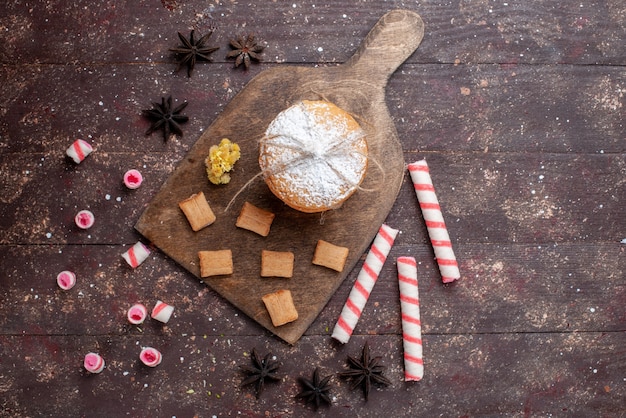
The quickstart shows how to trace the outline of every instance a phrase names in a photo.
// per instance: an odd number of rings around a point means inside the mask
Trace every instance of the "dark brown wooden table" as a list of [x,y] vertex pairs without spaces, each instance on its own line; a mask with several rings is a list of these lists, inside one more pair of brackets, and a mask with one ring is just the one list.
[[[626,13],[622,0],[505,2],[297,1],[292,2],[112,1],[76,1],[11,2],[0,6],[0,76],[2,91],[0,110],[0,416],[52,416],[215,417],[264,416],[590,416],[615,417],[626,415],[626,106]],[[303,337],[291,347],[255,323],[155,248],[145,264],[132,271],[119,256],[142,237],[132,228],[143,210],[199,136],[250,79],[265,69],[282,65],[335,66],[350,57],[380,16],[399,7],[417,11],[427,26],[421,48],[391,76],[386,97],[408,163],[426,156],[464,277],[457,284],[442,286],[412,186],[407,176],[386,223],[402,231],[348,345],[335,344],[329,336],[359,270],[360,262]],[[424,349],[425,377],[420,383],[403,382],[402,342],[395,258],[404,254],[418,258]],[[346,355],[358,355],[365,341],[380,359],[393,386],[373,390],[368,401],[335,374],[346,367]],[[164,143],[158,132],[147,138],[141,111],[170,93],[178,102],[189,101],[184,136]],[[176,31],[205,33],[215,27],[209,43],[220,47],[211,63],[199,63],[189,79],[167,49],[178,45]],[[242,387],[239,365],[248,363],[251,349],[276,355],[283,378],[256,399],[252,387]],[[225,58],[229,36],[253,32],[267,43],[262,62],[244,71]],[[298,376],[310,377],[315,366],[333,377],[332,406],[315,410],[294,397],[299,391]],[[151,307],[159,298],[175,306],[174,316],[166,326],[151,319],[139,327],[126,323],[125,310],[138,301]],[[94,152],[79,166],[68,161],[63,152],[78,137],[94,145]],[[89,375],[82,367],[83,355],[91,350],[101,353],[108,365],[100,375]],[[138,363],[138,352],[145,345],[162,350],[163,363],[152,370]],[[127,190],[120,181],[124,171],[138,168],[146,179],[138,190]],[[73,225],[74,214],[84,208],[95,213],[96,226],[84,232]],[[79,280],[68,293],[58,289],[54,279],[61,270],[74,270]]]

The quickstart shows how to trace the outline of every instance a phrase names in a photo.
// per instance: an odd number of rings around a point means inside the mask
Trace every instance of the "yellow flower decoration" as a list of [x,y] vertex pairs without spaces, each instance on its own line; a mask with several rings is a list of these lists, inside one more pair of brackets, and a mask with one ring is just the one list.
[[205,161],[206,169],[209,181],[214,184],[227,184],[230,180],[230,174],[228,174],[233,168],[235,163],[240,159],[240,148],[236,143],[232,143],[228,138],[223,138],[219,144],[211,146],[209,153]]

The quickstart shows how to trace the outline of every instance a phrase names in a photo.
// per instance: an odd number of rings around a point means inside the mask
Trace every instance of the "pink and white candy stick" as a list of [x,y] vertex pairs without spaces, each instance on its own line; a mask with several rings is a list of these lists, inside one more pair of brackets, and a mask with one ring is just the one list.
[[405,381],[418,381],[422,379],[424,370],[423,365],[421,326],[419,304],[419,298],[417,274],[417,266],[415,258],[411,257],[398,257],[397,264],[401,310],[403,337],[404,358],[405,370]]
[[67,155],[77,164],[81,163],[93,150],[91,145],[85,141],[81,139],[77,139],[66,151],[66,155]]
[[123,180],[127,188],[131,189],[135,189],[139,188],[143,180],[141,173],[138,170],[132,169],[127,171],[124,175]]
[[98,373],[102,372],[105,366],[105,363],[103,359],[100,355],[96,353],[91,352],[86,354],[84,358],[84,368],[88,371],[92,373]]
[[75,286],[76,282],[76,276],[73,272],[69,271],[61,271],[57,276],[56,280],[59,287],[64,290],[69,290]]
[[150,253],[150,250],[142,243],[139,241],[130,248],[130,249],[122,254],[122,256],[127,263],[133,268],[136,268],[146,260]]
[[351,291],[332,333],[333,338],[344,344],[348,342],[361,315],[362,311],[377,280],[384,263],[397,235],[399,231],[383,224],[379,230]]
[[95,218],[92,212],[88,210],[80,210],[75,216],[75,222],[78,227],[82,229],[88,229],[93,226],[94,222],[95,222]]
[[151,367],[155,367],[160,364],[162,360],[162,356],[160,352],[154,348],[150,347],[146,347],[141,350],[139,357],[142,362],[147,366]]
[[443,283],[450,283],[460,278],[460,274],[457,261],[453,251],[449,235],[445,224],[426,161],[422,160],[407,165],[409,170],[423,215],[434,252],[439,268]]
[[158,300],[155,305],[152,311],[151,316],[152,318],[164,323],[168,322],[174,310],[174,307],[163,302]]
[[147,316],[147,308],[142,304],[135,304],[128,310],[127,314],[127,318],[130,323],[136,325],[143,323]]

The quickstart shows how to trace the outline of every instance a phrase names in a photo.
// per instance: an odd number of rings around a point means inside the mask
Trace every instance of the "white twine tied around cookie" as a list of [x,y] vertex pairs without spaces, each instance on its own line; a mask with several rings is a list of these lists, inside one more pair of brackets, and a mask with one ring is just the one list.
[[[351,187],[364,192],[373,192],[378,190],[378,188],[365,188],[345,176],[340,169],[333,165],[330,161],[335,161],[345,155],[346,153],[359,155],[373,162],[374,164],[382,174],[384,184],[384,179],[385,173],[380,163],[374,158],[371,155],[346,147],[346,143],[353,138],[345,138],[341,141],[328,148],[314,151],[305,146],[299,139],[290,135],[264,135],[259,141],[268,141],[279,137],[286,138],[292,141],[295,145],[282,143],[278,144],[272,144],[272,146],[279,146],[294,152],[299,155],[284,163],[271,166],[263,169],[251,178],[236,192],[227,205],[224,212],[228,211],[234,202],[239,196],[243,192],[255,181],[260,177],[266,178],[275,175],[280,174],[298,167],[320,161],[327,165],[336,176]],[[360,140],[366,136],[361,135],[356,140]]]

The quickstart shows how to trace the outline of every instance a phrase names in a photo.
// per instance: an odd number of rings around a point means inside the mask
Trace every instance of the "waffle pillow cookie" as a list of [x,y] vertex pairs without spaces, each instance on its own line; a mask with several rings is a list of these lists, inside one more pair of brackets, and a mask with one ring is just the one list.
[[309,213],[320,212],[337,208],[358,189],[365,176],[368,162],[368,152],[365,133],[352,116],[332,103],[325,101],[308,101],[304,100],[281,112],[270,124],[260,143],[259,163],[266,183],[272,192],[285,203],[296,210]]

